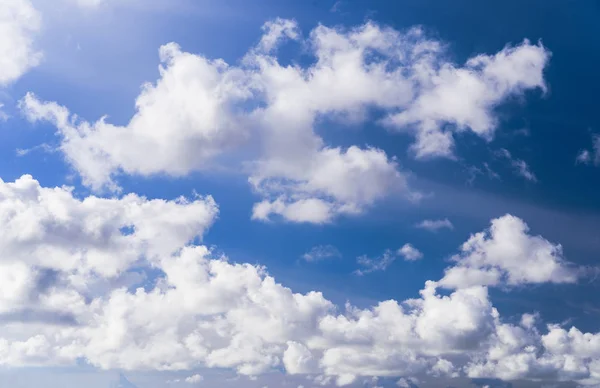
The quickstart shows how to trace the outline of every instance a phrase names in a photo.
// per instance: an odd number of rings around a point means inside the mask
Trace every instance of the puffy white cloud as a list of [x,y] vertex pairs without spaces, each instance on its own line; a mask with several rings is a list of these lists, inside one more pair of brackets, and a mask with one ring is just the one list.
[[84,183],[97,190],[105,186],[116,188],[111,175],[120,169],[125,173],[147,175],[155,174],[184,175],[193,170],[204,168],[208,161],[244,137],[244,131],[228,106],[232,100],[244,98],[243,86],[233,80],[239,71],[230,69],[222,61],[210,61],[202,57],[182,52],[176,44],[169,44],[161,47],[161,78],[155,85],[146,84],[136,101],[136,113],[125,127],[108,124],[103,117],[95,123],[79,122],[66,108],[54,103],[45,103],[38,100],[36,96],[30,93],[25,96],[20,105],[31,121],[48,120],[54,124],[63,138],[60,148],[67,159],[82,176]]
[[4,86],[16,80],[24,74],[25,72],[39,64],[42,58],[42,54],[34,46],[34,38],[39,33],[41,26],[41,16],[29,0],[5,0],[0,7],[0,86]]
[[454,227],[452,223],[446,217],[445,219],[433,220],[424,220],[414,226],[419,228],[435,232],[441,229],[446,228],[452,230]]
[[[420,156],[447,154],[453,143],[452,133],[440,129],[445,122],[455,123],[458,130],[470,129],[487,138],[491,137],[496,121],[492,109],[506,98],[533,88],[544,88],[543,70],[549,55],[545,48],[525,42],[514,48],[506,48],[494,56],[481,55],[470,59],[463,68],[447,63],[440,43],[427,38],[421,29],[413,28],[404,33],[369,22],[352,29],[344,30],[318,26],[303,40],[295,21],[278,19],[265,24],[263,37],[236,66],[182,51],[174,42],[160,47],[161,77],[153,84],[146,84],[136,101],[136,112],[126,126],[112,125],[104,118],[92,123],[80,120],[59,104],[41,101],[29,93],[21,102],[22,109],[31,121],[46,120],[54,123],[62,140],[60,148],[68,161],[81,175],[85,184],[97,190],[104,188],[117,189],[115,176],[121,173],[144,175],[163,174],[180,176],[221,163],[243,163],[253,189],[264,198],[253,207],[252,218],[266,221],[275,215],[292,222],[326,223],[343,214],[358,214],[392,192],[413,200],[420,196],[409,189],[406,176],[393,158],[378,148],[353,146],[342,148],[326,144],[314,128],[324,121],[333,120],[348,124],[358,124],[369,118],[371,108],[376,107],[389,116],[385,123],[400,128],[419,122],[416,134]],[[297,40],[314,55],[315,61],[307,65],[282,65],[277,58],[277,46],[290,39]],[[465,102],[465,109],[454,109],[455,101]]]
[[[148,200],[131,193],[119,199],[109,199],[90,197],[80,200],[75,197],[70,187],[44,188],[29,175],[25,175],[13,182],[0,182],[0,221],[3,231],[0,241],[1,263],[12,263],[14,270],[18,271],[18,265],[25,264],[30,268],[41,268],[69,273],[74,277],[96,274],[105,277],[117,276],[138,260],[155,261],[176,251],[189,240],[202,235],[217,214],[217,207],[211,197],[195,198],[192,202],[182,197],[174,201]],[[21,276],[10,276],[16,280]]]
[[309,251],[302,255],[302,258],[308,262],[313,262],[322,260],[327,259],[336,258],[340,258],[341,254],[337,248],[331,245],[319,245],[310,249]]
[[[217,208],[211,198],[172,201],[150,200],[131,195],[110,199],[91,197],[78,199],[68,187],[45,188],[27,175],[14,182],[0,183],[0,223],[4,231],[0,241],[0,364],[7,366],[73,364],[82,359],[99,368],[171,370],[195,370],[199,368],[230,368],[251,377],[283,366],[289,374],[310,374],[322,382],[334,380],[342,386],[364,376],[411,376],[427,373],[437,376],[454,376],[463,372],[472,377],[535,378],[550,376],[560,379],[600,383],[600,335],[550,325],[544,333],[538,332],[537,315],[524,315],[519,325],[504,323],[493,306],[485,286],[461,287],[443,296],[438,290],[440,283],[428,281],[418,297],[400,302],[388,299],[369,308],[356,308],[349,304],[341,311],[318,292],[298,294],[276,282],[261,266],[231,263],[195,242],[216,217]],[[468,240],[470,256],[476,251],[490,263],[497,254],[511,261],[506,249],[499,247],[507,230],[495,220],[488,236]],[[545,264],[544,253],[557,252],[548,241],[526,235],[527,249],[515,244],[512,254],[537,252]],[[158,272],[153,282],[117,282],[122,277],[137,269]],[[519,236],[525,230],[522,223],[508,217],[512,232]],[[523,279],[511,266],[507,279]],[[190,383],[201,378],[190,376]],[[86,286],[100,285],[93,290]]]
[[[512,95],[522,95],[526,90],[537,89],[546,90],[543,71],[549,59],[550,54],[541,44],[533,45],[525,39],[521,44],[514,47],[507,46],[502,50],[494,55],[481,54],[469,59],[461,68],[449,63],[441,62],[435,57],[427,56],[415,66],[414,80],[420,84],[415,97],[405,110],[389,117],[386,121],[389,126],[402,128],[408,126],[414,126],[417,133],[417,142],[412,146],[417,158],[453,155],[453,143],[451,131],[461,131],[470,130],[485,139],[491,139],[499,122],[493,110],[508,97]],[[454,128],[442,130],[443,124],[449,124]]]
[[476,285],[496,286],[504,284],[509,286],[550,282],[555,283],[572,283],[576,281],[579,274],[572,264],[566,261],[563,256],[562,247],[558,244],[554,244],[540,236],[530,235],[528,226],[520,218],[510,215],[506,215],[491,221],[490,229],[473,235],[462,245],[460,254],[453,257],[455,264],[446,270],[444,277],[439,281],[442,286],[452,288],[470,287]]
[[423,258],[423,254],[417,249],[412,245],[408,243],[404,245],[399,249],[398,248],[397,254],[402,257],[407,261],[414,261],[419,260]]

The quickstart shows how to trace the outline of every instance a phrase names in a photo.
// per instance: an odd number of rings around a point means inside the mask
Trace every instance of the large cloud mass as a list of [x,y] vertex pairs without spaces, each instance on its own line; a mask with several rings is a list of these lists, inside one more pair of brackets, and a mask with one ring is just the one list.
[[[454,376],[575,380],[587,383],[599,383],[600,335],[554,325],[542,328],[536,315],[525,314],[518,324],[505,323],[491,303],[486,284],[464,284],[449,294],[438,293],[439,282],[428,281],[417,298],[404,301],[385,300],[370,308],[337,307],[318,292],[298,294],[276,282],[261,266],[231,263],[197,243],[217,215],[217,207],[211,197],[181,198],[173,201],[151,200],[132,195],[111,199],[89,197],[79,200],[69,187],[44,188],[29,175],[12,182],[0,182],[0,220],[4,231],[0,240],[1,291],[0,306],[0,364],[10,366],[72,364],[82,359],[100,368],[179,370],[203,367],[234,368],[240,374],[254,376],[283,366],[288,373],[330,377],[343,386],[362,376],[408,376],[428,373],[437,376]],[[554,269],[567,265],[557,246],[540,237],[530,235],[522,220],[509,215],[493,220],[490,231],[474,235],[464,245],[454,268],[496,267],[502,275],[492,285],[570,280],[563,271],[545,271],[543,280],[525,271],[530,263]],[[499,256],[507,258],[506,264],[494,261]],[[516,254],[521,260],[510,260]]]
[[[498,122],[494,108],[511,96],[520,96],[528,90],[545,88],[543,71],[550,54],[541,44],[533,45],[527,41],[513,47],[506,47],[494,55],[477,55],[461,66],[448,61],[442,43],[431,39],[418,27],[402,32],[370,22],[349,30],[317,26],[305,40],[294,21],[278,19],[265,24],[262,39],[235,65],[186,52],[173,42],[160,47],[160,78],[154,83],[146,83],[136,101],[134,114],[125,126],[112,125],[103,118],[95,122],[82,121],[58,104],[39,100],[34,94],[27,94],[20,105],[30,121],[48,120],[56,126],[61,140],[60,148],[69,162],[81,175],[85,184],[95,189],[119,189],[115,177],[119,173],[144,175],[163,174],[178,176],[213,167],[217,163],[243,162],[253,189],[263,197],[253,208],[253,218],[265,221],[276,215],[294,222],[326,223],[341,214],[358,214],[393,191],[414,200],[420,197],[408,187],[406,176],[395,160],[381,149],[356,145],[342,148],[326,144],[316,130],[318,124],[332,120],[345,124],[357,124],[372,116],[375,109],[383,114],[380,123],[390,129],[411,132],[416,140],[412,148],[417,158],[453,157],[454,133],[468,130],[486,139],[492,138]],[[295,40],[310,49],[311,59],[306,65],[286,64],[277,56],[277,47],[289,40]],[[239,160],[241,152],[231,153],[245,146],[247,159]]]

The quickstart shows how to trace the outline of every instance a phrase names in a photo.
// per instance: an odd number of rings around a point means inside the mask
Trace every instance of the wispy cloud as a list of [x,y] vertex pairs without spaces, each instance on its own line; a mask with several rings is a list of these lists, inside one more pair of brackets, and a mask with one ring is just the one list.
[[319,245],[310,249],[309,251],[302,255],[302,259],[308,262],[314,262],[324,260],[326,259],[341,258],[341,254],[337,248],[331,245]]
[[419,223],[415,225],[415,227],[426,230],[434,232],[445,228],[451,230],[455,228],[449,219],[445,218],[444,219],[432,220],[424,220]]
[[361,268],[353,272],[358,276],[362,276],[369,273],[375,272],[384,271],[395,261],[399,258],[402,258],[407,261],[415,261],[423,258],[423,254],[410,243],[406,243],[395,252],[389,249],[385,250],[382,255],[374,258],[371,258],[366,255],[358,256],[357,262]]
[[600,134],[592,134],[592,149],[584,149],[580,151],[576,157],[576,164],[592,164],[596,165],[596,166],[600,164]]
[[495,152],[495,155],[508,161],[513,168],[516,174],[524,178],[529,181],[533,182],[537,182],[537,178],[530,168],[528,164],[524,160],[513,158],[512,154],[505,148],[501,148]]

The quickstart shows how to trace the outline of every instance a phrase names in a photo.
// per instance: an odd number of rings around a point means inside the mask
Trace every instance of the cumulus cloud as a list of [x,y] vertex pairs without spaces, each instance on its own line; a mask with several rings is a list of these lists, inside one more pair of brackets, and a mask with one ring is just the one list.
[[309,251],[302,255],[303,259],[308,262],[313,262],[327,259],[336,258],[340,258],[341,254],[338,249],[334,246],[330,245],[319,245],[310,249]]
[[[599,383],[600,335],[549,324],[542,332],[537,315],[525,314],[517,325],[504,322],[491,302],[485,284],[462,285],[448,293],[437,292],[441,282],[427,281],[417,297],[403,301],[387,300],[368,308],[337,307],[318,292],[296,293],[275,281],[262,266],[230,262],[197,242],[218,213],[215,203],[209,197],[174,201],[150,200],[131,195],[110,199],[87,197],[79,200],[68,187],[45,188],[27,175],[13,182],[0,182],[0,222],[4,230],[0,241],[0,317],[26,306],[37,312],[51,312],[32,321],[19,320],[17,326],[3,319],[0,334],[0,365],[9,366],[73,364],[83,360],[98,368],[130,370],[196,370],[200,368],[228,368],[251,377],[283,367],[287,373],[316,376],[315,381],[334,381],[339,385],[347,385],[362,377],[382,376],[406,378],[421,374],[518,379],[552,378]],[[464,246],[456,267],[496,266],[508,283],[570,280],[559,270],[546,270],[549,261],[559,262],[559,248],[540,237],[529,236],[521,220],[508,216],[493,221],[489,232],[473,236]],[[136,270],[156,271],[156,280],[150,283],[115,281]],[[512,266],[517,255],[544,274],[539,276]],[[70,319],[60,323],[48,317],[67,313]],[[199,374],[180,381],[198,383]],[[507,264],[497,263],[500,256]]]
[[34,38],[39,33],[41,26],[41,16],[29,0],[12,0],[3,2],[0,8],[0,86],[5,86],[15,81],[31,68],[37,66],[40,62],[42,58],[42,54],[34,47]]
[[[452,132],[469,130],[485,139],[491,139],[498,124],[498,120],[493,109],[510,96],[521,95],[528,90],[535,89],[546,90],[543,71],[549,59],[550,54],[541,44],[533,45],[525,39],[521,44],[513,47],[508,46],[494,55],[481,54],[469,59],[462,67],[440,61],[429,53],[417,62],[414,77],[421,87],[416,90],[416,95],[406,109],[384,120],[391,127],[403,128],[412,125],[416,134],[416,142],[413,149],[417,158],[428,158],[438,156],[453,157],[453,143]],[[451,129],[442,129],[444,124],[450,124]]]
[[423,258],[423,254],[411,244],[407,243],[407,244],[403,245],[397,252],[398,255],[402,257],[407,261],[414,261],[419,260]]
[[520,218],[510,215],[505,216],[493,220],[488,230],[473,235],[462,245],[460,254],[453,257],[454,265],[447,269],[440,283],[443,287],[455,288],[468,287],[477,285],[496,286],[504,284],[510,286],[526,284],[553,283],[575,283],[579,274],[572,264],[564,259],[561,245],[552,243],[540,236],[530,235],[528,225]]
[[[314,128],[325,119],[348,124],[360,124],[370,117],[370,108],[377,107],[388,117],[382,121],[390,127],[414,131],[418,157],[449,155],[454,139],[447,123],[455,124],[456,131],[469,130],[490,139],[497,122],[492,109],[507,98],[535,88],[544,89],[543,70],[550,56],[545,47],[525,42],[515,47],[508,47],[493,56],[480,55],[470,59],[463,68],[448,63],[440,42],[430,39],[418,27],[402,32],[370,22],[349,30],[318,26],[304,39],[294,21],[278,19],[265,24],[263,37],[236,65],[183,51],[176,43],[169,43],[160,48],[160,78],[154,83],[147,83],[136,100],[136,112],[125,126],[112,125],[104,118],[92,123],[79,119],[66,108],[55,103],[42,101],[32,94],[26,95],[21,102],[22,111],[32,121],[46,120],[53,123],[61,140],[60,148],[66,159],[81,175],[85,184],[96,190],[119,188],[115,177],[121,173],[149,176],[155,174],[182,176],[194,171],[209,169],[218,163],[242,163],[254,191],[263,198],[253,207],[252,219],[268,221],[276,216],[292,222],[328,223],[338,216],[359,214],[393,191],[413,201],[421,196],[409,188],[406,175],[395,160],[380,149],[364,146],[338,147],[326,144]],[[277,48],[287,40],[295,40],[315,58],[306,66],[280,64]],[[456,107],[456,101],[464,102],[464,107]],[[242,154],[249,160],[238,160]]]
[[451,230],[455,228],[452,223],[446,217],[445,219],[433,220],[424,220],[415,225],[416,227],[434,232],[438,231],[438,230],[446,228]]

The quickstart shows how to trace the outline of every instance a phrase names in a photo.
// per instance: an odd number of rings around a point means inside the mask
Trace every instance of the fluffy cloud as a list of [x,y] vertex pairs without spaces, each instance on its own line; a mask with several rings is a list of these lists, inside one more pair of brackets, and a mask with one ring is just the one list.
[[424,220],[414,226],[417,226],[415,227],[435,232],[441,229],[446,228],[452,230],[454,227],[452,223],[446,218],[447,219],[431,220]]
[[[469,59],[463,67],[457,67],[450,63],[441,62],[434,57],[428,56],[416,64],[414,77],[420,86],[410,104],[403,111],[386,118],[386,123],[393,127],[403,128],[407,126],[414,126],[417,134],[417,142],[412,146],[417,158],[423,158],[453,155],[452,131],[461,131],[470,130],[485,139],[491,139],[499,121],[494,113],[494,108],[510,96],[523,94],[526,90],[537,89],[546,90],[543,71],[549,59],[549,53],[541,44],[533,45],[525,39],[520,45],[513,47],[508,46],[494,55],[481,54]],[[442,130],[443,124],[450,124],[452,129]]]
[[0,11],[0,86],[4,86],[14,81],[20,77],[31,68],[39,64],[43,55],[34,48],[34,38],[41,28],[41,16],[29,0],[11,0],[9,1],[3,1]]
[[[283,367],[290,374],[308,374],[320,381],[334,379],[339,386],[349,384],[361,377],[430,375],[537,379],[550,376],[563,380],[600,383],[600,335],[552,325],[540,333],[536,315],[524,315],[519,324],[505,324],[491,303],[486,285],[463,286],[442,295],[437,282],[428,281],[417,298],[401,301],[387,300],[365,309],[349,306],[339,310],[319,292],[298,294],[278,283],[260,266],[228,262],[196,242],[216,216],[217,208],[211,198],[172,201],[150,200],[130,195],[112,199],[89,197],[79,200],[68,187],[45,188],[26,175],[14,182],[0,182],[0,219],[4,232],[0,241],[0,289],[0,364],[7,366],[73,364],[82,359],[99,368],[171,370],[192,370],[198,368],[232,368],[241,374],[253,376]],[[557,254],[557,247],[538,237],[526,235],[523,222],[509,216],[493,221],[489,235],[475,235],[465,244],[464,259],[473,266],[475,255],[507,272],[506,279],[539,281],[543,279],[499,265],[493,260],[503,256],[511,264],[513,255],[521,255],[526,262],[532,253],[541,261],[535,267],[545,269],[548,254]],[[139,278],[118,282],[135,271],[155,271],[154,281]],[[18,315],[24,305],[30,309],[28,315]],[[201,378],[195,375],[185,381],[196,382]],[[509,250],[501,243],[515,241]],[[546,281],[561,279],[550,275]],[[456,267],[467,265],[459,260]]]
[[[480,55],[469,60],[463,68],[445,62],[442,43],[429,39],[418,27],[403,33],[370,22],[347,31],[318,25],[305,40],[294,21],[278,19],[265,24],[263,37],[236,66],[183,51],[173,42],[160,48],[160,77],[154,84],[147,83],[136,101],[136,112],[125,127],[110,124],[104,118],[92,123],[81,120],[57,103],[44,102],[29,93],[20,104],[30,121],[47,120],[55,125],[62,140],[60,148],[68,161],[81,175],[85,184],[97,190],[119,188],[114,178],[120,173],[144,175],[163,174],[182,176],[194,171],[211,168],[217,163],[243,164],[252,187],[263,198],[253,207],[252,218],[269,221],[274,215],[293,222],[327,223],[339,215],[359,214],[392,191],[413,200],[420,197],[408,187],[406,176],[395,160],[379,148],[354,146],[345,148],[327,145],[317,133],[316,127],[327,119],[347,124],[359,124],[369,118],[373,106],[385,113],[384,123],[395,128],[411,130],[416,122],[417,156],[448,155],[454,141],[450,130],[442,131],[443,123],[454,123],[458,131],[469,129],[489,139],[497,123],[492,109],[509,96],[523,94],[527,89],[544,88],[543,69],[550,55],[544,47],[525,42],[513,48],[506,48],[493,56]],[[280,64],[276,48],[287,40],[296,40],[309,49],[315,61],[305,66]],[[455,107],[455,101],[465,102],[465,107]],[[248,160],[238,160],[245,154]]]
[[540,236],[533,236],[528,233],[529,229],[523,220],[511,215],[505,216],[492,220],[489,230],[472,235],[462,246],[460,254],[453,257],[454,265],[446,270],[444,277],[440,282],[442,286],[452,288],[470,287],[476,285],[496,286],[503,284],[510,286],[525,284],[554,283],[572,283],[576,281],[579,274],[572,264],[564,259],[561,246],[552,243]]
[[414,261],[419,260],[423,258],[423,254],[417,249],[409,243],[403,245],[397,252],[398,255],[403,257],[406,261]]

